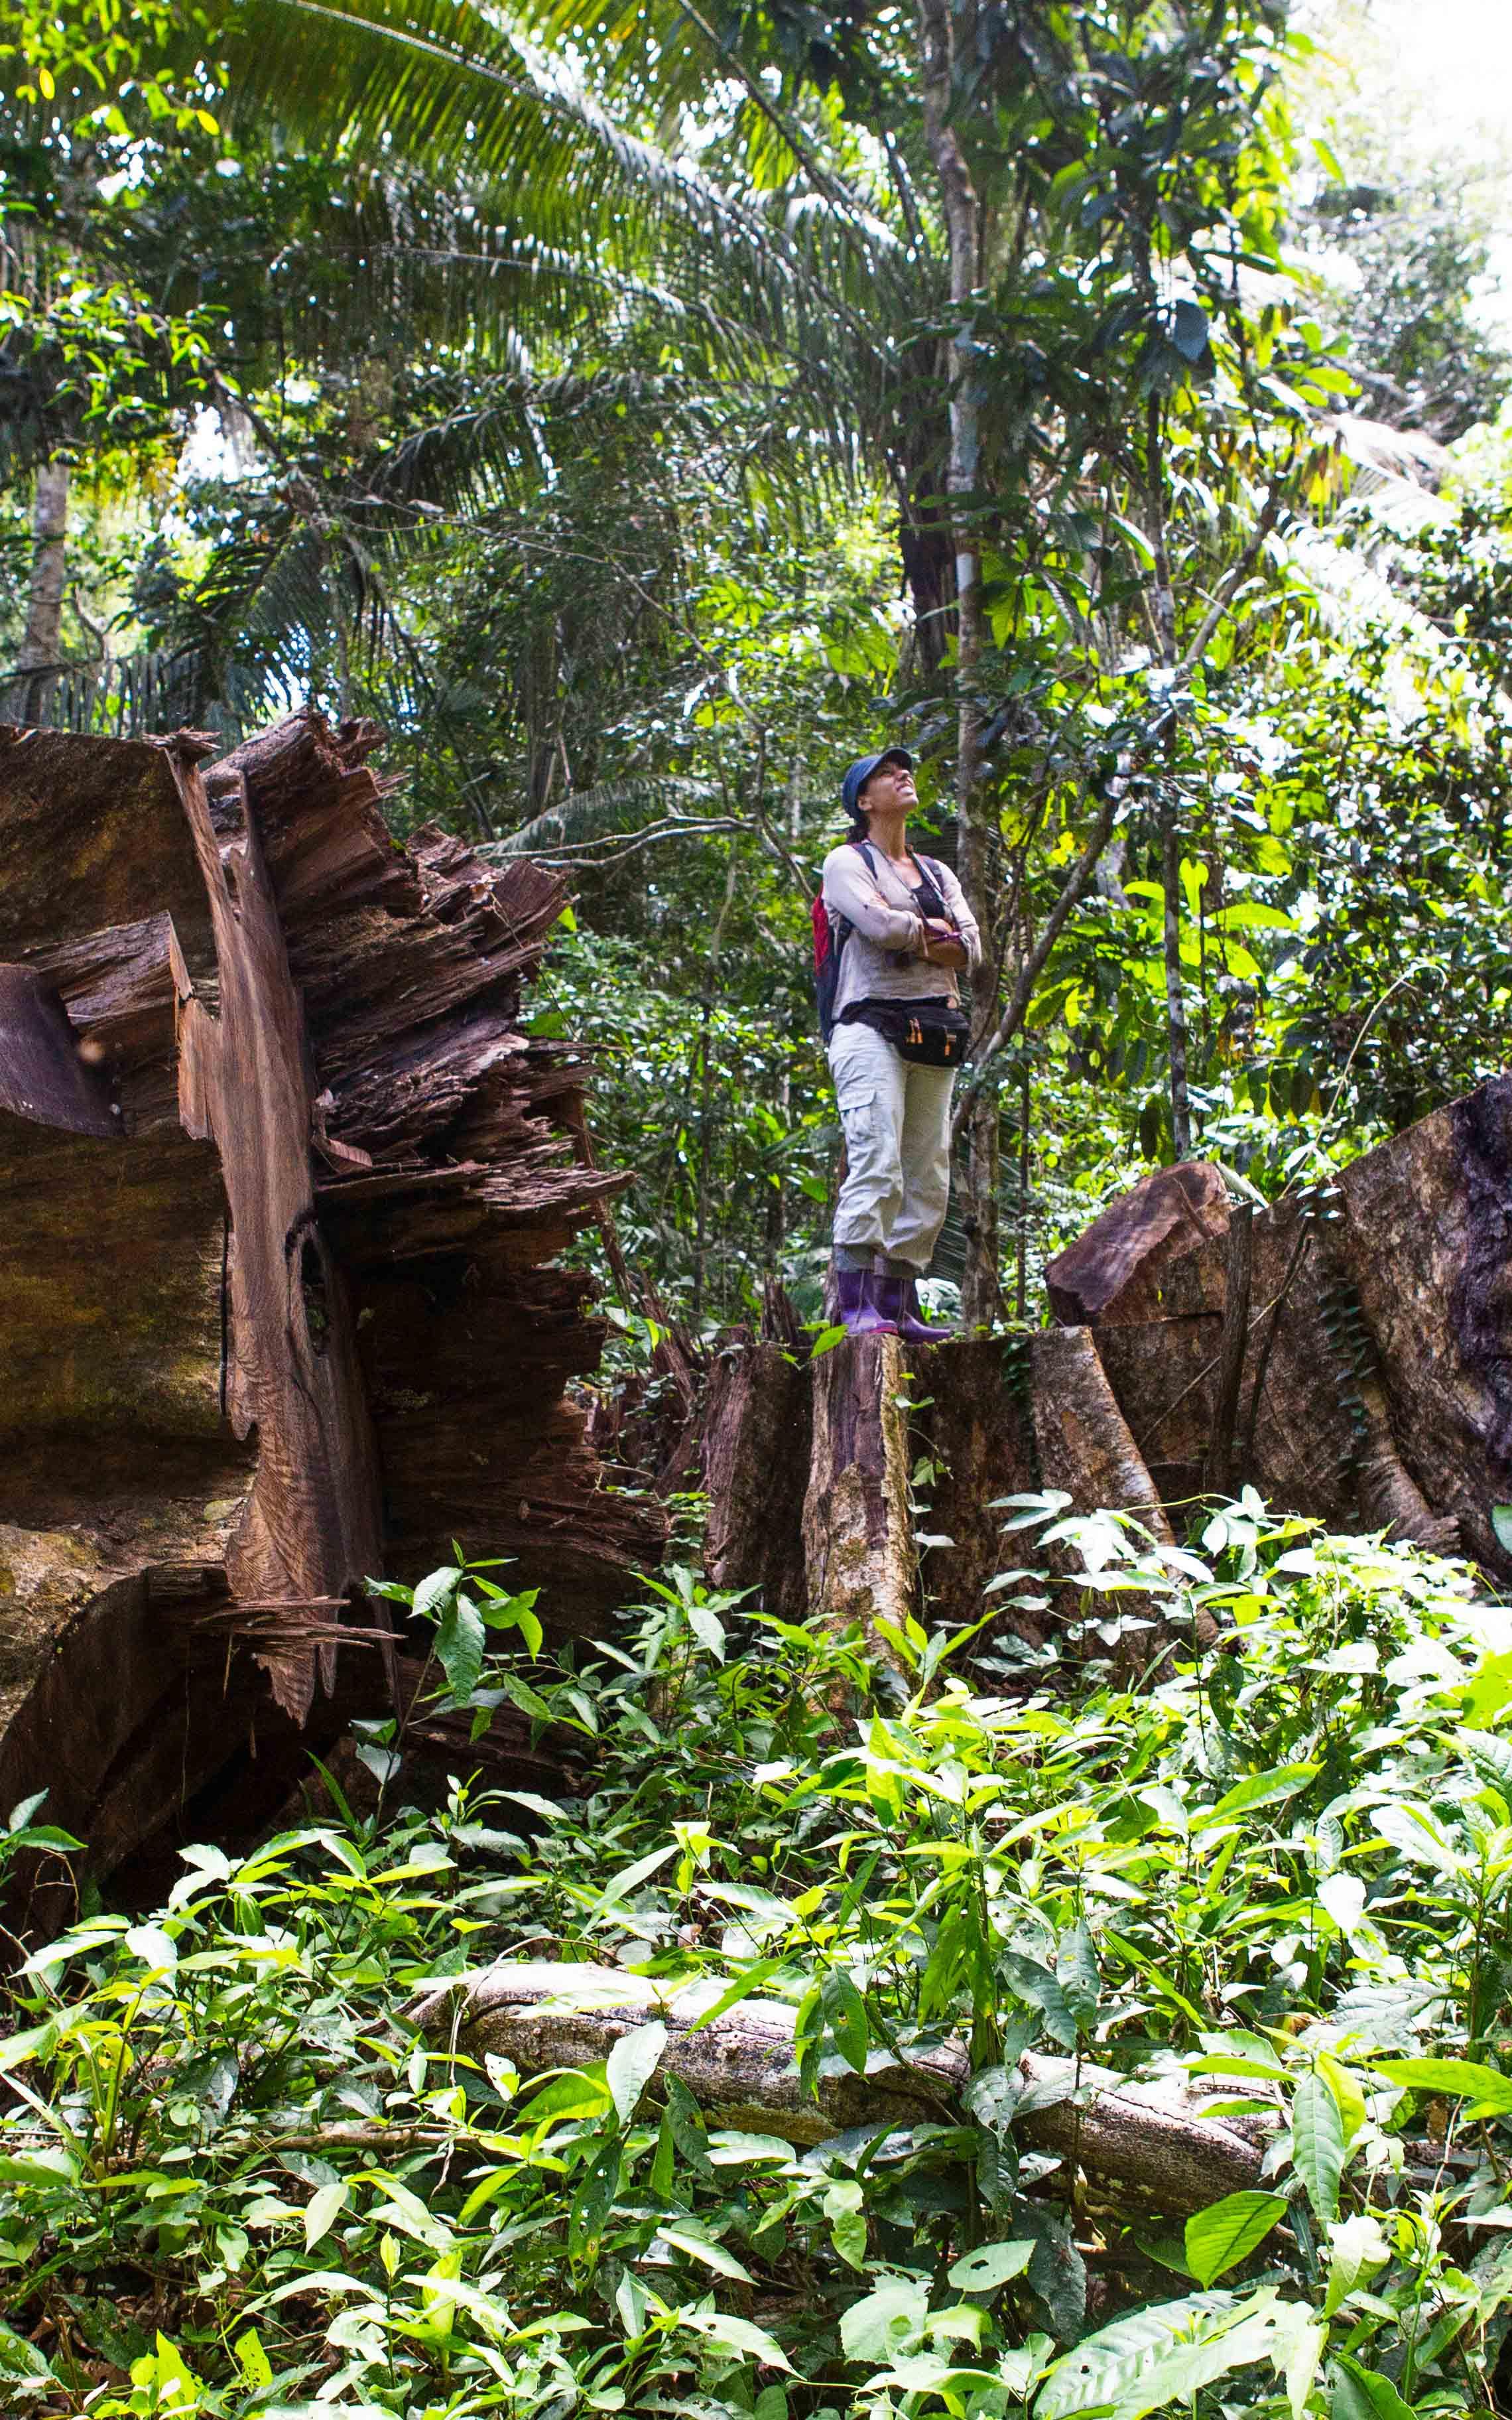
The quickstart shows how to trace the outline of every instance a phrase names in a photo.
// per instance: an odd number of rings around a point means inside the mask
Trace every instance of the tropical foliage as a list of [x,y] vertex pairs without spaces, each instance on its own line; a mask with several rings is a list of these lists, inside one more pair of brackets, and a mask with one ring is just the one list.
[[[414,1594],[436,1627],[437,1688],[485,1728],[501,1704],[551,1730],[583,1766],[574,1797],[482,1796],[459,1776],[427,1807],[389,1726],[364,1726],[365,1816],[327,1779],[324,1811],[239,1859],[194,1846],[162,1908],[136,1920],[95,1910],[25,1964],[1,2059],[13,2100],[0,2131],[7,2399],[20,2412],[540,2416],[595,2412],[782,2415],[1220,2414],[1434,2414],[1493,2411],[1512,2300],[1504,2132],[1512,2107],[1504,2009],[1512,1975],[1512,1622],[1452,1564],[1268,1517],[1252,1498],[1211,1513],[1198,1552],[1152,1547],[1133,1525],[1026,1498],[1010,1509],[1010,1544],[1076,1544],[1088,1571],[1052,1621],[1052,1649],[898,1634],[891,1678],[848,1645],[750,1613],[674,1571],[605,1648],[546,1662],[528,1602],[458,1565]],[[579,1962],[705,1978],[793,2007],[805,2075],[965,2043],[970,2081],[933,2123],[864,2125],[803,2150],[779,2134],[708,2126],[685,2086],[658,2072],[666,2028],[632,2029],[604,2064],[528,2076],[416,2032],[417,1988],[502,1952]],[[1269,2131],[1265,2176],[1178,2225],[1130,2215],[1020,2131],[1094,2066],[1187,2079]],[[1096,1659],[1151,1592],[1178,1626],[1205,1606],[1232,1621],[1233,1652],[1185,1662],[1134,1697]],[[52,1842],[34,1807],[14,1816],[9,1853]],[[1039,1567],[1026,1561],[994,1594],[1044,1602]],[[487,1626],[524,1633],[524,1652],[490,1655]],[[858,1718],[836,1724],[835,1691],[860,1692]]]

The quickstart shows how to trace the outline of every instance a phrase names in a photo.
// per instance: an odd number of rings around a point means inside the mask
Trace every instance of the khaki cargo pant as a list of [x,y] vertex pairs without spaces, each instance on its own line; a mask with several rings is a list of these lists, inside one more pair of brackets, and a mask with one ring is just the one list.
[[874,1249],[920,1272],[930,1263],[946,1213],[949,1189],[949,1121],[955,1070],[908,1063],[870,1026],[854,1023],[835,1027],[828,1054],[846,1145],[847,1171],[837,1206],[834,1229],[835,1245]]

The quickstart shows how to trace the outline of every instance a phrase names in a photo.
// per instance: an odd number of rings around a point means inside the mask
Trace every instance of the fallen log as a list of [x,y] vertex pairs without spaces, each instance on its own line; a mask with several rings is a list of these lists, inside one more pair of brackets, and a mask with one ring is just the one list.
[[[718,1980],[641,1978],[598,1965],[506,1961],[431,1993],[410,2013],[424,2033],[476,2059],[490,2052],[509,2060],[524,2075],[601,2062],[617,2040],[640,2024],[659,2020],[668,2035],[657,2071],[679,2078],[711,2119],[723,2126],[765,2132],[806,2147],[855,2127],[901,2127],[957,2116],[970,2071],[964,2045],[952,2040],[908,2062],[872,2059],[863,2077],[849,2071],[821,2077],[812,2095],[803,2089],[793,2053],[795,2010],[786,2004],[751,1998],[701,2024],[725,1988]],[[1019,2102],[1013,2123],[1021,2139],[1081,2167],[1110,2194],[1126,2193],[1171,2213],[1188,2213],[1260,2180],[1264,2146],[1228,2119],[1207,2115],[1203,2099],[1167,2082],[1142,2083],[1086,2063],[1026,2053],[1018,2065]]]
[[[306,1754],[395,1693],[399,1667],[362,1587],[370,1575],[412,1579],[465,1550],[509,1559],[515,1585],[538,1585],[548,1633],[593,1632],[661,1545],[662,1516],[643,1499],[609,1491],[567,1383],[595,1367],[603,1336],[585,1273],[560,1265],[562,1251],[620,1181],[580,1162],[582,1070],[569,1046],[523,1032],[520,997],[565,898],[561,877],[520,860],[494,872],[451,835],[426,830],[402,848],[384,826],[373,725],[330,726],[310,712],[291,717],[218,763],[199,734],[149,742],[0,727],[0,1803],[47,1789],[49,1818],[85,1838],[97,1875],[236,1814],[250,1829],[284,1798]],[[68,1912],[57,1896],[20,1918],[40,1926]]]

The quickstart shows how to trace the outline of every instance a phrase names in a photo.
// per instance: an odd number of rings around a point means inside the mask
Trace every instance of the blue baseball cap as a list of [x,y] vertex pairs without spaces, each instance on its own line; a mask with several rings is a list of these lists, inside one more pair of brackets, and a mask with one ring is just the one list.
[[900,746],[887,748],[854,761],[844,772],[841,788],[842,800],[847,816],[855,817],[860,793],[874,772],[885,763],[897,762],[911,772],[914,768],[914,759],[907,750]]

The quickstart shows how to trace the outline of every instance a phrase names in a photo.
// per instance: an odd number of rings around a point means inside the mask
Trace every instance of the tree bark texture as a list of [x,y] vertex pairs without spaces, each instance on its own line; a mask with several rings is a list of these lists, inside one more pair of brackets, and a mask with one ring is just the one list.
[[[814,2096],[803,2090],[793,2054],[795,2009],[785,2004],[748,1998],[720,2017],[697,2024],[724,1987],[718,1980],[639,1978],[598,1965],[503,1962],[427,1996],[413,2012],[425,2031],[477,2059],[487,2051],[508,2059],[524,2074],[600,2062],[625,2033],[649,2021],[662,2022],[668,2038],[657,2072],[677,2076],[717,2124],[777,2134],[797,2145],[814,2145],[854,2127],[905,2126],[956,2117],[970,2065],[964,2045],[951,2041],[909,2064],[871,2062],[864,2077],[848,2072],[821,2078]],[[1104,2068],[1027,2053],[1019,2062],[1020,2101],[1015,2131],[1026,2144],[1075,2162],[1104,2188],[1181,2215],[1259,2183],[1265,2136],[1208,2114],[1203,2099],[1171,2084],[1141,2084]]]
[[593,1629],[661,1544],[657,1513],[606,1488],[565,1383],[596,1364],[602,1336],[584,1275],[556,1263],[616,1183],[574,1156],[581,1072],[566,1048],[519,1032],[519,997],[563,902],[561,878],[521,861],[494,875],[455,839],[427,830],[401,849],[383,825],[372,729],[302,714],[209,765],[210,742],[190,733],[154,743],[0,729],[0,1797],[47,1787],[49,1818],[81,1833],[103,1873],[232,1796],[256,1815],[285,1793],[301,1753],[395,1691],[399,1666],[381,1614],[358,1606],[367,1576],[413,1577],[464,1551],[506,1557],[555,1634]]
[[809,1611],[800,1531],[811,1452],[812,1388],[810,1376],[794,1353],[769,1341],[723,1353],[709,1373],[704,1420],[704,1482],[710,1502],[705,1551],[708,1573],[717,1587],[757,1588],[766,1607],[789,1620],[801,1621]]
[[[1512,1078],[1498,1077],[1351,1164],[1330,1195],[1305,1204],[1288,1198],[1256,1215],[1231,1483],[1253,1482],[1271,1502],[1350,1530],[1382,1528],[1429,1548],[1468,1553],[1501,1582],[1512,1576],[1512,1562],[1491,1528],[1491,1506],[1512,1498],[1512,1389],[1505,1302],[1512,1247]],[[1162,1496],[1169,1502],[1199,1493],[1218,1419],[1229,1282],[1228,1215],[1213,1218],[1222,1179],[1209,1171],[1201,1235],[1172,1227],[1156,1264],[1133,1238],[1149,1220],[1145,1187],[1112,1205],[1091,1232],[1046,1270],[1054,1302],[1085,1306],[1114,1392]],[[1094,1262],[1103,1257],[1111,1281],[1103,1287]]]
[[893,1335],[850,1339],[812,1363],[810,1458],[801,1524],[810,1612],[830,1629],[843,1630],[855,1621],[887,1661],[892,1652],[875,1630],[879,1621],[900,1627],[912,1612],[915,1573],[906,1403],[908,1379],[900,1340]]
[[31,523],[33,552],[23,633],[16,662],[16,675],[0,696],[0,715],[25,723],[44,722],[49,719],[60,668],[63,606],[67,576],[67,548],[69,473],[68,462],[54,458],[41,462],[35,473]]
[[[706,1458],[716,1575],[722,1586],[755,1589],[775,1610],[872,1624],[911,1608],[955,1628],[980,1620],[997,1572],[1040,1559],[1041,1548],[1002,1538],[1001,1497],[1057,1489],[1076,1512],[1122,1510],[1169,1544],[1172,1509],[1252,1482],[1271,1503],[1350,1532],[1382,1530],[1432,1550],[1468,1553],[1501,1584],[1512,1579],[1512,1558],[1494,1534],[1491,1508],[1512,1500],[1512,1360],[1505,1307],[1512,1253],[1512,1078],[1498,1078],[1351,1165],[1330,1195],[1232,1217],[1222,1171],[1193,1161],[1157,1171],[1115,1202],[1045,1272],[1057,1326],[1021,1341],[955,1340],[907,1353],[890,1340],[847,1341],[805,1372],[770,1347],[733,1352],[720,1370]],[[1006,1603],[1000,1624],[1037,1646],[1057,1627],[1057,1615],[1015,1614]],[[1116,1651],[1126,1668],[1147,1667],[1165,1636],[1156,1624]],[[1065,1544],[1043,1549],[1052,1573],[1073,1583],[1082,1574],[1077,1553]],[[1119,1596],[1117,1609],[1153,1620],[1153,1606]],[[1218,1635],[1203,1616],[1198,1647]]]

